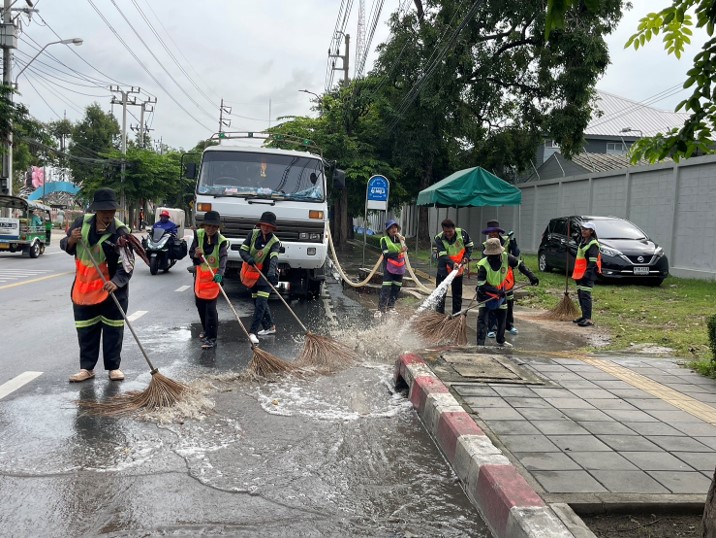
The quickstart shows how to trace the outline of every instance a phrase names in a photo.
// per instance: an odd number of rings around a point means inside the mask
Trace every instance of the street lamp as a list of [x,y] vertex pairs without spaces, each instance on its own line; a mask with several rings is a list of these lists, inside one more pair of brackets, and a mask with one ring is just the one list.
[[300,89],[297,91],[314,95],[320,102],[321,96],[316,93],[313,92],[306,89]]
[[629,127],[624,127],[626,128],[621,129],[620,133],[634,132],[638,132],[640,138],[643,138],[643,134],[642,130],[637,129],[633,129]]
[[78,38],[72,38],[70,39],[60,40],[48,43],[41,48],[34,57],[29,60],[25,65],[18,73],[15,78],[14,82],[14,86],[17,90],[17,82],[20,76],[39,55],[47,48],[52,45],[57,44],[63,44],[67,45],[72,44],[76,46],[82,45],[84,39]]

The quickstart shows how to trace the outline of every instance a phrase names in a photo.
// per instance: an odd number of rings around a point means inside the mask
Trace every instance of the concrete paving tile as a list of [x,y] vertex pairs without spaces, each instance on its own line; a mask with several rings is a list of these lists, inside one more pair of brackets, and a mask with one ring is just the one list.
[[598,389],[599,387],[595,384],[590,381],[584,380],[566,380],[559,383],[564,388],[574,391],[580,389]]
[[702,422],[689,422],[685,423],[677,423],[672,425],[678,430],[692,437],[716,437],[716,426]]
[[497,420],[524,420],[523,416],[519,414],[516,410],[510,407],[496,407],[492,408],[486,408],[475,410],[476,414],[482,419],[486,421]]
[[511,452],[560,452],[559,448],[552,443],[546,436],[540,435],[504,435],[499,438]]
[[593,399],[600,399],[617,398],[617,396],[609,391],[599,388],[592,389],[584,388],[572,388],[571,392],[578,396],[580,398],[584,399],[588,398]]
[[568,369],[575,372],[582,374],[587,373],[590,375],[584,377],[591,378],[594,373],[602,372],[602,370],[594,366],[586,364],[577,364],[568,366]]
[[693,468],[700,471],[707,471],[712,474],[716,465],[716,459],[714,456],[713,452],[676,452],[672,454],[681,460],[685,462]]
[[565,397],[570,397],[574,394],[567,389],[561,388],[534,388],[533,391],[538,397],[545,398],[550,397],[554,398]]
[[671,435],[680,435],[679,431],[671,426],[668,425],[661,422],[623,422],[624,425],[641,435],[648,436],[658,436],[662,435],[666,436]]
[[638,434],[621,423],[614,421],[609,422],[605,421],[593,422],[587,421],[585,422],[579,422],[579,424],[593,434],[597,435],[601,434],[624,435],[636,435]]
[[611,451],[610,447],[601,441],[596,436],[590,435],[551,435],[547,438],[561,450],[566,452]]
[[614,395],[620,398],[625,399],[633,399],[648,398],[651,396],[647,392],[637,389],[633,388],[623,389],[616,388],[614,389],[609,389]]
[[500,407],[510,407],[508,403],[503,399],[498,397],[480,396],[468,396],[463,398],[465,401],[472,409],[477,410],[485,408]]
[[529,397],[534,398],[539,396],[530,388],[526,387],[500,386],[494,385],[490,385],[500,396],[505,397],[509,396],[524,397]]
[[578,374],[573,372],[549,372],[548,375],[549,379],[559,382],[564,381],[574,380],[575,381],[580,380],[584,380],[584,378]]
[[507,420],[503,421],[491,421],[487,423],[488,427],[494,432],[500,436],[505,435],[517,435],[522,434],[529,435],[541,433],[538,428],[529,422],[522,420]]
[[515,408],[528,408],[537,409],[535,408],[547,409],[551,408],[550,404],[542,398],[511,397],[506,397],[505,399],[508,403],[510,405]]
[[594,406],[588,402],[580,398],[547,398],[544,400],[554,407],[558,409],[594,409]]
[[658,446],[642,436],[636,435],[622,435],[602,434],[597,436],[602,441],[608,445],[612,449],[617,452],[629,451],[636,452],[662,452],[663,450]]
[[709,389],[707,387],[690,384],[678,383],[674,383],[666,385],[674,390],[687,394],[688,393],[700,393],[709,392]]
[[716,388],[715,392],[711,393],[711,392],[687,394],[697,399],[703,403],[707,403],[713,407],[716,407]]
[[677,383],[682,380],[680,380],[674,375],[667,375],[661,374],[663,375],[654,375],[646,376],[650,379],[657,382],[668,386],[669,384]]
[[693,422],[702,422],[700,419],[686,412],[680,410],[672,411],[653,410],[649,410],[648,413],[657,419],[670,424]]
[[627,389],[632,387],[624,381],[613,379],[613,378],[608,380],[593,380],[594,384],[595,384],[603,388],[608,390],[617,389]]
[[548,493],[583,493],[604,492],[608,491],[602,485],[585,471],[576,470],[572,471],[548,471],[533,471],[530,473]]
[[696,440],[690,437],[686,437],[682,435],[673,436],[649,435],[647,438],[667,451],[672,452],[712,452],[711,448]]
[[708,446],[712,449],[716,451],[716,437],[710,437],[694,436],[693,438],[698,441]]
[[635,465],[620,455],[614,452],[595,452],[588,451],[584,452],[570,452],[569,456],[583,468],[589,470],[639,470]]
[[579,425],[571,420],[565,419],[564,420],[550,421],[533,421],[532,425],[536,427],[540,432],[546,435],[587,435],[590,433]]
[[625,400],[633,405],[638,409],[643,410],[677,410],[674,406],[658,398],[625,398]]
[[600,399],[596,400],[587,398],[586,400],[591,404],[603,410],[611,409],[634,410],[638,410],[628,402],[624,400],[618,399]]
[[533,421],[534,420],[560,420],[565,418],[565,415],[560,411],[551,407],[549,408],[538,408],[534,409],[524,408],[520,408],[519,412],[525,419]]
[[467,396],[487,396],[496,397],[499,395],[491,387],[480,384],[452,384],[451,387],[460,395],[464,397]]
[[693,471],[694,469],[685,462],[666,452],[638,452],[624,451],[619,453],[642,470],[647,471]]
[[667,493],[670,491],[663,486],[646,473],[642,471],[616,470],[596,470],[590,472],[598,481],[612,493]]
[[557,372],[564,373],[570,371],[564,366],[552,363],[548,364],[537,364],[531,361],[528,364],[536,370],[543,372]]
[[657,420],[653,416],[642,411],[637,410],[605,409],[604,412],[608,415],[616,420],[623,422],[654,422]]
[[685,472],[657,471],[649,471],[650,475],[673,493],[680,493],[684,494],[688,493],[705,494],[708,492],[711,482],[710,478],[703,477],[702,473],[696,472]]
[[514,455],[525,468],[529,470],[552,470],[556,471],[565,470],[581,470],[580,466],[567,456],[560,452],[532,452],[528,453],[515,453]]
[[644,366],[642,367],[635,367],[631,369],[637,373],[645,376],[656,375],[668,375],[664,369],[652,366]]
[[613,421],[613,419],[598,409],[563,409],[562,411],[565,415],[574,420],[579,422],[584,421],[590,421],[594,422],[599,421]]

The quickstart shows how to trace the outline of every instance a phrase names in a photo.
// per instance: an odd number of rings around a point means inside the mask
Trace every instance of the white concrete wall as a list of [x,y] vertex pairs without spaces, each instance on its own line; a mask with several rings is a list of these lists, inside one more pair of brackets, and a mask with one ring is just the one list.
[[543,231],[551,218],[568,215],[604,215],[628,218],[643,229],[650,237],[664,248],[669,259],[671,273],[677,276],[716,280],[716,154],[678,162],[636,167],[596,174],[587,174],[517,185],[522,191],[522,204],[518,207],[502,207],[429,209],[429,229],[432,236],[439,231],[439,223],[446,217],[453,219],[457,225],[466,229],[476,243],[484,240],[480,233],[488,219],[497,219],[506,230],[514,230],[521,250],[527,253],[536,253]]

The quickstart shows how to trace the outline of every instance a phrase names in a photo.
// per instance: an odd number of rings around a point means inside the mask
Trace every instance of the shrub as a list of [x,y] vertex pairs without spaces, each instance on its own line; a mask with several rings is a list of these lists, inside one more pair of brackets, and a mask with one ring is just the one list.
[[711,361],[713,366],[716,367],[716,315],[712,315],[712,316],[708,318],[707,326],[708,330],[709,347],[710,347],[712,355]]

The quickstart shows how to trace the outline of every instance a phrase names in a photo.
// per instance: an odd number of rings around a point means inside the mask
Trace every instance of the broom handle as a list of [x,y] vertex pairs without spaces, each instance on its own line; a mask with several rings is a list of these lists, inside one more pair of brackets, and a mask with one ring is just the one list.
[[[245,334],[250,343],[252,349],[256,346],[251,342],[248,331],[246,329],[233,305],[221,284],[217,283],[217,285],[228,304],[230,308],[234,314],[241,328]],[[206,265],[209,271],[212,275],[212,277],[216,275],[206,260],[202,253],[201,258],[202,262]]]
[[565,295],[569,294],[568,293],[569,277],[568,265],[569,255],[569,240],[571,239],[570,228],[570,221],[568,218],[567,227],[567,243],[565,251]]
[[[132,326],[124,310],[113,292],[109,292],[109,294],[112,298],[116,306],[120,312],[123,318],[135,340],[143,356],[150,368],[150,373],[153,375],[159,371],[153,365]],[[108,281],[100,269],[88,245],[83,238],[82,244],[88,254],[92,264],[97,272],[105,285]]]
[[264,280],[271,288],[276,294],[286,307],[293,316],[297,322],[302,328],[305,333],[308,333],[309,331],[305,325],[301,321],[294,311],[285,300],[274,286],[262,272],[257,268],[255,264],[251,264],[254,269],[259,272],[259,273]]
[[[459,312],[450,315],[448,319],[452,319],[460,315],[465,315],[468,311],[480,306],[481,306],[494,299],[488,299],[471,306],[469,306]],[[527,284],[523,284],[513,288],[511,291],[516,291],[523,288],[527,286]],[[475,293],[475,298],[477,295]]]

